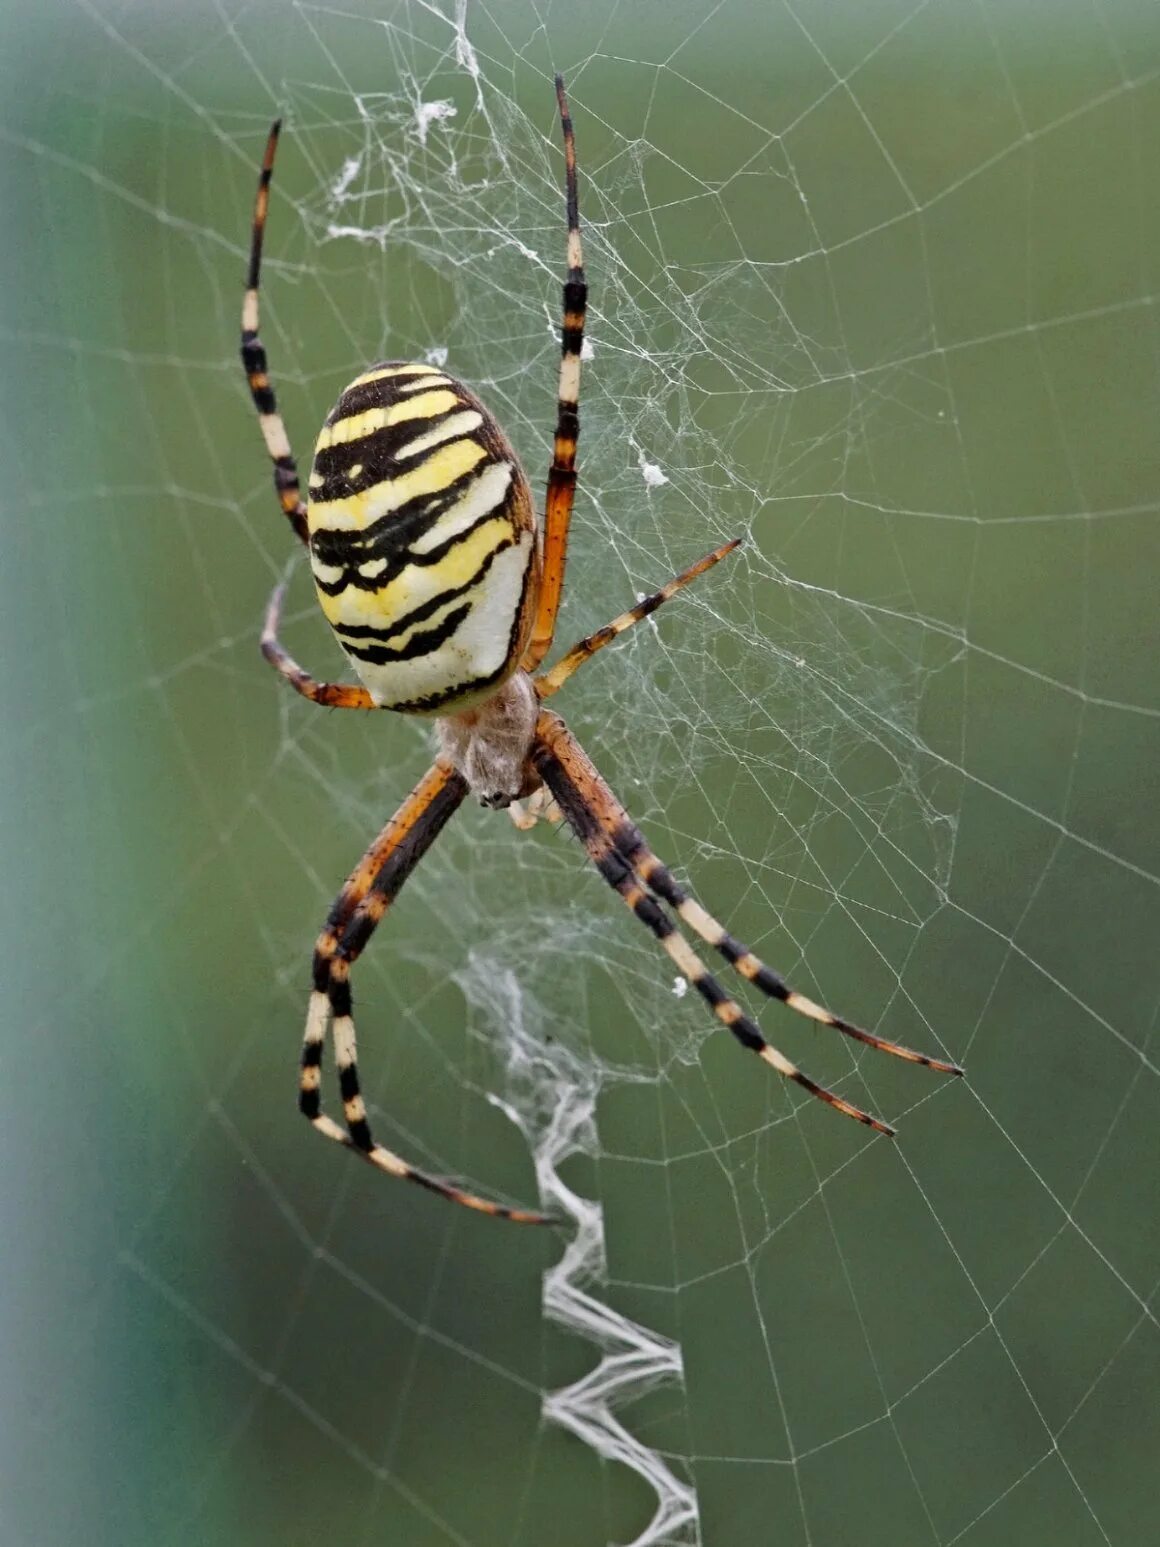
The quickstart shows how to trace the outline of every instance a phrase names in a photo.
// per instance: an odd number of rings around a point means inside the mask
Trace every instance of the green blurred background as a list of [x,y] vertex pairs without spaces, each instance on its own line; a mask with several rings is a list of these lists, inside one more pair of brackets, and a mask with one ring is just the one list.
[[[537,1191],[527,1140],[488,1095],[531,1109],[544,1094],[514,1062],[517,1035],[561,1051],[600,1093],[587,1146],[563,1175],[605,1210],[607,1265],[592,1293],[681,1345],[686,1370],[617,1415],[698,1495],[701,1525],[643,1539],[732,1543],[1146,1544],[1158,1539],[1160,871],[1156,653],[1160,29],[1153,8],[1123,0],[531,6],[437,4],[9,4],[2,57],[4,514],[6,1045],[3,1540],[12,1543],[626,1544],[647,1532],[656,1499],[640,1479],[540,1418],[542,1398],[595,1365],[593,1345],[544,1322],[540,1282],[562,1239],[485,1222],[374,1176],[311,1138],[292,1106],[311,940],[343,873],[425,764],[416,725],[323,714],[279,689],[255,650],[264,598],[290,554],[234,351],[254,169],[270,116],[289,118],[270,221],[264,335],[300,458],[338,390],[368,360],[448,349],[448,367],[481,387],[539,480],[551,431],[562,214],[550,71],[569,73],[577,125],[593,304],[578,511],[562,637],[577,637],[725,535],[746,534],[745,554],[571,684],[563,710],[664,856],[689,868],[705,901],[811,994],[969,1067],[965,1085],[853,1049],[765,1008],[762,1024],[791,1057],[901,1127],[893,1147],[763,1076],[674,985],[670,967],[560,836],[465,810],[416,878],[357,978],[364,1078],[382,1136],[411,1157],[527,1203]],[[288,639],[319,675],[343,669],[297,569]]]

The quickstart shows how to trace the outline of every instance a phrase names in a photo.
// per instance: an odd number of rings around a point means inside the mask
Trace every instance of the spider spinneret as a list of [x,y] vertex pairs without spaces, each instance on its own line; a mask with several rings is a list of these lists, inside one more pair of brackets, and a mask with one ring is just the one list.
[[[434,717],[437,761],[370,845],[339,893],[316,944],[299,1079],[299,1109],[317,1130],[388,1174],[414,1182],[468,1208],[525,1223],[553,1223],[549,1215],[496,1203],[419,1170],[373,1138],[359,1084],[350,971],[410,874],[469,792],[487,806],[509,807],[518,827],[532,826],[536,816],[513,803],[550,797],[598,870],[742,1045],[826,1104],[881,1133],[891,1127],[812,1080],[775,1048],[705,967],[672,916],[708,944],[761,992],[812,1020],[903,1059],[957,1076],[961,1068],[866,1032],[795,991],[702,908],[656,856],[559,716],[542,706],[580,665],[734,550],[739,541],[727,541],[573,648],[550,669],[540,670],[555,635],[575,488],[580,368],[587,298],[580,237],[574,136],[563,81],[554,82],[564,141],[567,238],[557,415],[542,529],[521,462],[490,412],[465,385],[430,363],[382,362],[361,373],[342,393],[318,436],[305,502],[259,336],[259,286],[263,238],[280,121],[270,129],[255,202],[248,281],[242,308],[241,356],[284,513],[309,555],[318,601],[363,685],[318,682],[293,660],[277,638],[283,586],[270,597],[261,644],[266,658],[302,697],[333,708],[397,711]],[[345,1125],[328,1116],[321,1104],[322,1057],[328,1030],[332,1034]]]

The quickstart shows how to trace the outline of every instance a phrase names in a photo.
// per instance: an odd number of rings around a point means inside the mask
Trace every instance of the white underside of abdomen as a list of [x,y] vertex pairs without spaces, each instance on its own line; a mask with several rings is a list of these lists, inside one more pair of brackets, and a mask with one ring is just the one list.
[[[534,541],[532,532],[523,532],[516,544],[495,555],[481,583],[467,596],[448,603],[447,611],[470,602],[464,619],[452,635],[441,644],[412,659],[373,663],[351,656],[353,666],[376,702],[386,708],[415,705],[455,695],[454,709],[465,708],[473,696],[484,696],[492,690],[510,654],[513,631],[519,618]],[[480,685],[473,693],[472,684]]]

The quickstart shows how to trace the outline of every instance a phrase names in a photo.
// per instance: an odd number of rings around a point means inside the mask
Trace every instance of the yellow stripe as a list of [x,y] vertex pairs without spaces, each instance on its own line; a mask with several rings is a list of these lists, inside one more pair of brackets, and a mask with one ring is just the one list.
[[489,463],[464,489],[457,500],[447,508],[429,530],[416,537],[410,544],[411,551],[418,555],[425,554],[464,532],[467,528],[493,511],[498,514],[505,500],[512,478],[512,465],[505,461]]
[[514,536],[511,524],[506,518],[498,516],[481,525],[453,546],[440,562],[432,566],[409,566],[385,587],[369,592],[357,587],[348,587],[336,595],[319,592],[319,602],[328,620],[340,633],[343,625],[367,624],[378,629],[389,628],[393,620],[402,618],[414,608],[445,592],[466,586],[478,575],[485,561],[500,544]]
[[456,392],[446,389],[440,389],[429,392],[419,393],[395,403],[387,411],[386,425],[391,425],[424,417],[435,417],[461,405],[461,400]]
[[416,395],[387,407],[382,406],[344,417],[321,430],[316,443],[316,454],[331,447],[367,437],[378,430],[405,421],[434,416],[454,409],[460,402],[458,395],[450,390],[437,390]]
[[487,449],[474,440],[463,439],[431,452],[412,470],[396,478],[382,481],[361,492],[330,501],[312,501],[307,509],[311,532],[323,527],[348,530],[359,530],[415,497],[440,493],[490,454]]
[[349,442],[366,436],[385,426],[387,409],[383,407],[376,407],[359,414],[350,415],[329,426],[324,426],[317,439],[315,449],[316,454],[335,445]]
[[396,365],[374,369],[357,377],[350,385],[352,387],[390,378],[427,374],[437,374],[432,366],[425,364],[417,364]]
[[454,386],[455,384],[452,380],[442,373],[434,373],[421,379],[417,377],[407,381],[403,381],[398,384],[397,390],[400,394],[405,393],[410,393],[433,386]]
[[[483,421],[482,414],[474,409],[449,415],[432,429],[399,447],[395,454],[396,461],[403,461],[431,449],[442,442],[469,434],[480,427]],[[349,476],[355,477],[352,469]]]

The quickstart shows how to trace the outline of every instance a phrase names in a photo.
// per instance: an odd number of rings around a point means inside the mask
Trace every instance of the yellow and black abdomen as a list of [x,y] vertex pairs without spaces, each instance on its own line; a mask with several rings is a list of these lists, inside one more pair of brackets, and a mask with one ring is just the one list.
[[344,390],[318,437],[309,485],[308,518],[312,567],[321,607],[371,695],[384,707],[419,713],[454,712],[487,695],[519,664],[530,630],[539,575],[534,514],[528,483],[513,450],[491,415],[467,388],[430,365],[387,363],[372,367]]

